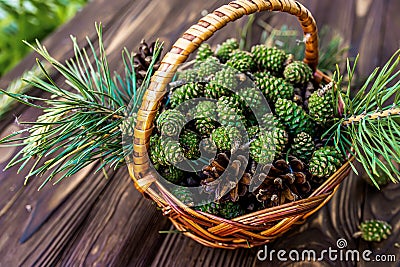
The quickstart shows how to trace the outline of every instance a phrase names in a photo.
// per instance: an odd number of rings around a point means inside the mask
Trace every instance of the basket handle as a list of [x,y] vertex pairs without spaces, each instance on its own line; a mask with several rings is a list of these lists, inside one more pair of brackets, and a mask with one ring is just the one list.
[[172,79],[179,65],[186,61],[189,55],[198,48],[200,44],[212,36],[215,32],[223,27],[229,22],[234,21],[246,15],[261,11],[277,11],[289,13],[297,17],[303,30],[305,38],[305,56],[304,60],[315,72],[318,61],[318,39],[316,22],[309,11],[302,5],[296,1],[290,0],[238,0],[222,6],[211,13],[200,19],[198,23],[190,27],[175,43],[170,51],[166,54],[162,60],[159,68],[153,75],[149,86],[144,95],[141,107],[138,112],[137,117],[137,121],[134,132],[134,144],[133,167],[135,176],[134,180],[141,178],[144,173],[148,168],[148,158],[146,156],[149,139],[152,131],[154,118],[160,102],[166,91],[166,86]]

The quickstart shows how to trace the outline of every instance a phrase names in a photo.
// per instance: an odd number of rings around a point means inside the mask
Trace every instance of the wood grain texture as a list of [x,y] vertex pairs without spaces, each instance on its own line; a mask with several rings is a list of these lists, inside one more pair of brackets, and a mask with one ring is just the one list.
[[[110,183],[101,195],[99,195],[86,220],[80,227],[74,241],[67,246],[62,254],[61,261],[64,265],[73,265],[79,262],[84,265],[110,266],[125,266],[129,260],[135,261],[138,265],[147,266],[161,244],[160,239],[162,238],[157,229],[162,229],[170,225],[167,218],[163,217],[147,199],[143,198],[141,194],[135,190],[125,170],[121,169],[110,179]],[[146,240],[146,246],[141,242],[138,240]]]
[[[36,191],[40,180],[35,180],[27,186],[23,187],[25,171],[17,175],[15,168],[0,173],[0,266],[154,266],[355,266],[353,262],[333,262],[326,258],[321,262],[286,262],[262,262],[257,259],[258,248],[232,251],[207,248],[180,234],[159,234],[159,230],[173,230],[170,223],[150,201],[142,197],[134,188],[125,167],[116,172],[108,170],[109,180],[105,179],[102,173],[93,174],[94,165],[56,186],[47,186],[40,192]],[[370,249],[375,253],[392,253],[400,260],[400,249],[394,244],[399,243],[400,211],[398,206],[400,195],[399,185],[389,185],[379,192],[352,173],[343,183],[340,189],[327,206],[309,218],[305,224],[297,226],[277,241],[268,245],[268,249],[310,249],[321,250],[331,246],[335,249],[337,238],[346,238],[349,249]],[[95,42],[94,21],[101,21],[104,26],[104,38],[112,69],[121,70],[120,51],[125,46],[131,49],[137,46],[142,38],[152,41],[158,38],[165,42],[165,52],[186,29],[200,18],[202,9],[211,10],[227,2],[214,0],[200,1],[160,0],[155,1],[143,0],[94,0],[72,20],[47,39],[45,43],[50,53],[60,60],[67,60],[71,55],[69,34],[75,35],[82,46],[86,35]],[[357,72],[360,77],[369,73],[375,65],[382,65],[386,60],[400,45],[400,33],[397,28],[400,23],[400,2],[395,0],[369,1],[343,0],[300,1],[311,10],[320,28],[328,24],[332,30],[339,32],[350,46],[349,56],[353,57],[360,51],[360,66]],[[393,226],[394,234],[387,240],[378,244],[371,244],[351,237],[362,220],[372,218],[388,220]],[[210,39],[210,43],[215,45],[228,37],[237,37],[238,29],[246,23],[246,18],[226,27]],[[0,80],[0,87],[5,87],[12,80],[33,64],[36,55],[31,54],[22,63]],[[275,26],[287,24],[297,27],[297,21],[287,16],[259,14],[260,18]],[[21,120],[33,119],[40,114],[30,108],[19,106],[12,112],[17,116],[21,116]],[[13,113],[0,124],[1,136],[15,130]],[[0,168],[3,169],[6,163],[16,150],[0,148]],[[257,40],[260,27],[253,28],[253,40]],[[359,266],[379,266],[375,264],[361,262]],[[384,266],[395,266],[399,263],[387,264]],[[55,77],[61,83],[63,78]]]

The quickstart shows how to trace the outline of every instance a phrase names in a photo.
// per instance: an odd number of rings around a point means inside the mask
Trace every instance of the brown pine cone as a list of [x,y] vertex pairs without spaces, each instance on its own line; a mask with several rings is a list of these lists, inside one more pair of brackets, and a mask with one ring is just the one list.
[[[222,202],[230,201],[237,202],[240,196],[241,197],[248,193],[248,190],[251,179],[251,175],[245,172],[242,176],[238,182],[236,182],[238,176],[245,171],[241,168],[246,168],[248,162],[245,157],[240,155],[233,159],[228,173],[225,174],[230,182],[226,182],[219,184],[211,184],[216,180],[223,175],[227,168],[229,163],[229,157],[224,153],[219,153],[216,157],[210,164],[203,169],[203,173],[207,178],[203,179],[201,182],[205,189],[205,192],[215,192],[216,197],[219,197],[219,201]],[[231,187],[234,180],[235,182],[235,186],[232,190],[226,187]]]
[[[155,46],[155,42],[153,42],[149,45],[144,41],[146,40],[142,40],[140,44],[136,53],[134,53],[134,67],[136,75],[136,78],[140,85],[141,82],[145,77],[147,71],[153,58]],[[153,66],[154,70],[157,70],[160,64],[160,62],[161,52],[156,59],[156,64]]]
[[259,202],[262,202],[264,208],[271,207],[280,205],[294,201],[303,198],[307,197],[311,189],[310,182],[311,176],[306,169],[306,165],[300,160],[294,157],[290,156],[287,163],[284,159],[279,159],[272,163],[263,167],[265,171],[252,178],[262,180],[263,182],[260,187],[253,192]]

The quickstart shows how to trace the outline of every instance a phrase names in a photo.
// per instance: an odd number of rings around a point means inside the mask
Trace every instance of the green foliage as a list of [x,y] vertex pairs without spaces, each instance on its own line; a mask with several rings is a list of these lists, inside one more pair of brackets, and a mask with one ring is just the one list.
[[[335,34],[330,38],[328,38],[328,33],[330,30],[328,26],[323,26],[319,34],[321,40],[320,49],[320,54],[318,68],[322,71],[331,74],[335,71],[335,66],[345,62],[345,55],[349,49],[349,47],[345,45],[343,38],[339,34]],[[328,41],[325,40],[330,40]]]
[[[1,92],[24,104],[44,110],[36,122],[26,122],[30,127],[16,132],[0,140],[0,144],[7,144],[13,146],[23,146],[22,150],[10,161],[6,168],[20,164],[19,170],[23,169],[29,161],[35,161],[26,178],[26,183],[30,177],[47,174],[47,177],[42,184],[41,188],[57,174],[62,173],[57,182],[64,178],[72,175],[88,165],[101,159],[103,164],[98,169],[108,165],[115,168],[123,164],[126,155],[132,153],[132,141],[125,145],[121,140],[126,127],[131,131],[134,123],[133,115],[137,110],[144,93],[150,82],[154,64],[161,50],[161,45],[157,43],[152,63],[142,85],[138,88],[134,67],[134,55],[125,49],[121,55],[125,73],[123,78],[117,73],[112,77],[108,64],[102,40],[102,26],[95,25],[98,35],[99,50],[98,54],[88,38],[88,42],[94,61],[93,65],[87,51],[79,47],[74,36],[72,40],[75,57],[67,61],[65,65],[50,56],[45,47],[37,40],[37,47],[29,45],[56,69],[66,80],[67,88],[62,88],[54,82],[38,60],[38,63],[47,79],[47,81],[35,76],[25,82],[43,91],[52,94],[47,98],[35,97],[23,94],[13,93],[2,90]],[[30,134],[23,137],[16,137],[25,132]]]
[[335,144],[344,153],[350,153],[356,156],[356,158],[363,166],[372,182],[379,188],[378,184],[374,177],[382,175],[386,175],[394,182],[400,181],[400,172],[397,165],[400,161],[400,80],[398,79],[400,72],[398,68],[400,61],[400,50],[398,50],[381,69],[377,68],[370,74],[355,96],[351,100],[350,95],[351,82],[356,68],[358,56],[352,68],[347,60],[347,69],[349,80],[346,94],[342,94],[338,88],[341,88],[342,81],[342,77],[338,69],[335,79],[337,84],[335,94],[335,110],[339,119],[336,119],[336,123],[325,135],[334,137]]
[[14,66],[30,51],[29,47],[25,46],[21,40],[25,40],[30,43],[37,39],[41,40],[60,25],[72,17],[88,0],[50,0],[46,1],[38,0],[0,0],[0,77]]

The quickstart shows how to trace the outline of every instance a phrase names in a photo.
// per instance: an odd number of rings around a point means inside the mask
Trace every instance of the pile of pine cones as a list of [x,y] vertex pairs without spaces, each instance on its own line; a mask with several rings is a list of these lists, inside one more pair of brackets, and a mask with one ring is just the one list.
[[[331,126],[334,120],[334,99],[331,85],[326,85],[321,89],[313,80],[312,71],[308,65],[279,49],[260,45],[253,46],[250,52],[240,50],[236,39],[228,39],[213,51],[208,44],[203,44],[199,47],[193,67],[178,73],[173,86],[156,119],[156,126],[150,141],[150,157],[157,171],[169,182],[187,187],[200,186],[205,188],[222,175],[229,164],[231,155],[246,144],[251,156],[243,161],[247,166],[237,185],[217,201],[192,208],[229,219],[248,212],[275,206],[305,198],[327,178],[334,173],[344,160],[344,156],[327,141],[321,139],[321,135]],[[201,149],[216,149],[218,155],[203,166],[201,171],[191,172],[182,170],[175,165],[186,159],[198,159],[201,155]],[[189,192],[182,189],[172,193],[188,204],[191,197]],[[249,185],[253,179],[259,179],[261,185],[255,190],[249,191]],[[262,117],[257,121],[250,107],[255,107],[263,111]],[[239,132],[240,124],[246,128],[248,139],[243,143],[243,135]],[[184,109],[187,102],[201,97],[206,99],[197,103],[193,102]],[[250,79],[255,86],[250,88],[242,85]],[[199,146],[202,139],[209,140],[208,146]],[[265,106],[262,98],[266,99],[270,109]],[[257,166],[261,167],[262,172],[256,172]],[[178,134],[179,139],[168,138]]]

